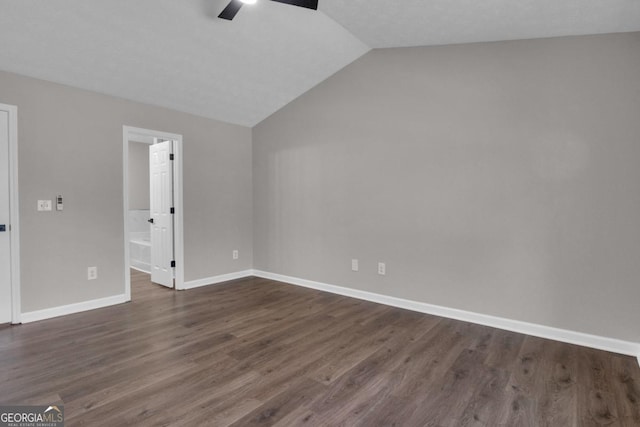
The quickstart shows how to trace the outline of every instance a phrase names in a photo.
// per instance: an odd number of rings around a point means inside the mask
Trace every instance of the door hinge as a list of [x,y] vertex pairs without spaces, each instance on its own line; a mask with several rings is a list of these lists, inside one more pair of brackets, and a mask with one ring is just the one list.
[[171,261],[171,267],[174,268],[176,267],[176,263],[173,259],[173,261]]
[[170,213],[173,214],[175,214],[175,208],[173,207],[170,208]]
[[169,157],[170,160],[174,160],[174,155],[172,152]]

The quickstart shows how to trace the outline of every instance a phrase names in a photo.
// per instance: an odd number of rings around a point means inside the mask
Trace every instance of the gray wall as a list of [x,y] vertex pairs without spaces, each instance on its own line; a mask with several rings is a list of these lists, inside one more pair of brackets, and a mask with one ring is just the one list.
[[[184,172],[185,280],[193,280],[250,268],[252,264],[251,130],[246,128],[12,74],[0,71],[0,102],[18,106],[22,298],[22,310],[26,312],[95,299],[124,293],[124,247],[122,135],[124,125],[182,134],[184,138]],[[65,196],[63,212],[36,212],[36,199],[53,199],[58,193]],[[86,281],[87,266],[98,266],[99,279]],[[241,260],[232,261],[232,249],[240,249]]]
[[[254,267],[262,270],[470,311],[640,342],[640,89],[640,33],[372,51],[253,128],[254,236]],[[387,262],[387,276],[376,275],[376,262]],[[350,258],[360,259],[360,273],[350,272]]]
[[149,159],[149,144],[130,141],[128,154],[129,168],[129,210],[148,210],[150,205],[150,182]]

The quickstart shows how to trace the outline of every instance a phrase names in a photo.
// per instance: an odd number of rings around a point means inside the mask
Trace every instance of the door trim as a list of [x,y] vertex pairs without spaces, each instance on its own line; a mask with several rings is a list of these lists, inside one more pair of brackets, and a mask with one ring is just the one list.
[[175,159],[173,164],[174,184],[174,205],[175,209],[174,222],[174,254],[176,263],[175,272],[175,290],[184,290],[184,246],[183,223],[183,162],[182,135],[147,129],[130,126],[123,126],[123,207],[124,229],[124,263],[125,269],[124,273],[125,293],[127,301],[131,300],[130,260],[129,241],[129,176],[128,171],[129,163],[128,154],[129,142],[132,138],[137,142],[153,143],[153,138],[169,139],[174,141],[174,153]]
[[9,186],[10,222],[10,255],[11,257],[10,268],[12,304],[12,323],[17,324],[21,323],[20,263],[19,212],[18,179],[18,133],[17,106],[4,104],[0,104],[0,111],[8,112],[9,144]]

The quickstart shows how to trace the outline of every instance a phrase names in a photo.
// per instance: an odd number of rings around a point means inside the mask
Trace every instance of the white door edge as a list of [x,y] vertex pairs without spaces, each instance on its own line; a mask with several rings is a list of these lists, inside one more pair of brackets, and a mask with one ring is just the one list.
[[11,291],[12,301],[11,305],[12,317],[11,323],[16,324],[21,323],[21,303],[20,270],[19,205],[18,166],[18,133],[17,106],[4,104],[0,104],[0,111],[8,112],[9,138],[9,188],[10,218],[10,245],[11,261],[10,265],[11,271]]

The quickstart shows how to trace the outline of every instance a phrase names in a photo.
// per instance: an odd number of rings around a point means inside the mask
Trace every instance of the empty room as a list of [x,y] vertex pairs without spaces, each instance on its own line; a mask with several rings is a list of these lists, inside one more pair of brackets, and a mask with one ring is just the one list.
[[275,0],[0,0],[0,426],[200,426],[640,426],[640,0],[407,0],[403,1]]

